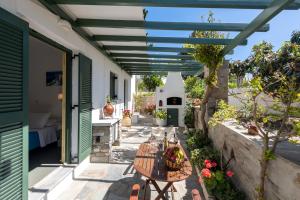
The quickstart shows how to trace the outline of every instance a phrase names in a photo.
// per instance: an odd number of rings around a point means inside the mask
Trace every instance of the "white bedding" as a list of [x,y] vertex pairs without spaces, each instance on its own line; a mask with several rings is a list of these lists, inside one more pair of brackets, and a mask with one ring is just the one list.
[[47,145],[57,141],[56,126],[48,126],[50,127],[46,127],[38,129],[33,129],[29,131],[34,131],[38,132],[40,144],[40,147],[45,147]]

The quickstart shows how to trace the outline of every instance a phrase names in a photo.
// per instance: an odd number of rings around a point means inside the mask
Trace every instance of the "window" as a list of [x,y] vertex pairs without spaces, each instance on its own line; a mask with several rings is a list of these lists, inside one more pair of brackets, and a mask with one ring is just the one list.
[[116,74],[112,72],[110,72],[110,95],[111,99],[116,99],[118,98],[117,93],[118,82],[118,78]]

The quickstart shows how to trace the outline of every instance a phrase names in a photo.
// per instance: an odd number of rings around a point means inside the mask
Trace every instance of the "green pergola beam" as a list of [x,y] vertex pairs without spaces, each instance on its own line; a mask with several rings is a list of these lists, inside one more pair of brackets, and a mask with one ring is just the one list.
[[167,71],[178,72],[183,72],[181,71],[190,72],[196,72],[201,70],[199,69],[188,70],[184,69],[183,70],[181,69],[152,69],[138,70],[134,70],[128,69],[125,71],[132,72],[142,72],[157,71],[162,71],[169,72]]
[[139,63],[137,64],[130,65],[126,64],[122,64],[123,68],[130,67],[167,67],[165,68],[170,67],[202,67],[202,65],[198,63],[199,64],[171,64],[173,65],[167,64],[143,64]]
[[185,48],[167,47],[160,47],[142,46],[123,46],[105,45],[104,48],[111,51],[144,51],[161,52],[172,52],[187,53],[191,53],[195,50],[192,48]]
[[[181,47],[183,48],[171,47],[162,47],[144,46],[123,46],[111,45],[107,45],[103,47],[103,48],[110,51],[141,51],[158,52],[169,52],[186,53],[192,53],[194,52],[194,48],[187,48]],[[233,54],[233,51],[232,51],[227,54]]]
[[[244,23],[205,23],[183,22],[165,22],[149,21],[127,20],[120,20],[98,19],[77,19],[76,22],[77,26],[82,27],[94,27],[117,28],[123,28],[138,29],[161,30],[180,30],[187,31],[191,30],[192,31],[196,30],[209,31],[231,31],[236,32],[244,31],[248,24]],[[257,28],[257,32],[265,32],[269,30],[269,25],[265,25],[258,29]]]
[[245,30],[237,35],[232,42],[232,43],[225,47],[223,53],[225,55],[232,50],[238,45],[252,34],[258,29],[261,27],[284,9],[295,1],[296,0],[274,0],[270,5],[270,6],[261,12],[248,26]]
[[57,5],[55,4],[53,0],[40,0],[38,1],[42,4],[50,11],[61,18],[67,21],[71,24],[73,30],[91,45],[95,48],[110,60],[114,63],[117,64],[114,59],[112,59],[104,49],[95,41],[93,41],[89,34],[82,28],[76,26],[74,20],[62,9]]
[[[270,6],[272,0],[46,0],[52,2],[59,4],[66,4],[89,5],[99,5],[122,6],[131,6],[152,7],[179,7],[202,8],[222,8],[245,9],[264,9]],[[285,9],[298,9],[300,6],[298,1],[295,2]]]
[[188,55],[172,55],[156,54],[149,54],[127,53],[111,53],[110,55],[113,57],[124,57],[131,58],[158,58],[175,59],[186,59],[191,60],[192,58],[192,56]]
[[[133,36],[113,35],[94,35],[93,38],[94,41],[112,41],[117,42],[115,41],[124,42],[136,42],[157,43],[164,43],[193,44],[205,44],[224,45],[228,45],[232,43],[234,39],[221,39],[201,38],[192,38],[172,37],[158,37],[138,36]],[[244,40],[239,43],[239,45],[247,45],[247,40]]]
[[171,63],[179,64],[183,64],[187,63],[192,64],[197,64],[197,62],[192,59],[190,60],[182,60],[170,59],[166,60],[158,59],[125,59],[119,58],[121,59],[116,59],[116,62],[123,64],[131,64],[148,63],[154,63],[158,64],[160,63],[173,64]]

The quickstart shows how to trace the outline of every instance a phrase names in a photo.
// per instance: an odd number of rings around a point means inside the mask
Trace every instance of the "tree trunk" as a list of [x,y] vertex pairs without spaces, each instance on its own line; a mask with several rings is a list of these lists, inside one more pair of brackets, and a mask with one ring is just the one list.
[[207,108],[207,104],[212,92],[213,88],[213,86],[208,85],[206,88],[205,92],[204,97],[201,103],[201,112],[200,119],[202,127],[203,133],[206,135],[208,135],[208,128],[207,124],[205,120],[205,116]]
[[259,195],[258,199],[261,200],[265,200],[265,180],[267,173],[267,171],[269,160],[265,158],[266,153],[269,149],[269,138],[266,136],[267,137],[263,138],[263,149],[261,157],[261,165],[260,178],[260,182],[258,190],[258,195]]
[[237,76],[237,87],[240,88],[242,86],[243,80],[244,77],[240,76]]

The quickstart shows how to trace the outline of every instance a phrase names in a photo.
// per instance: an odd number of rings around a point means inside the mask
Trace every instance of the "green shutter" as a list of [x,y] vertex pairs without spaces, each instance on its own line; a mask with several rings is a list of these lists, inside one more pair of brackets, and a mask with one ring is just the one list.
[[26,200],[28,192],[28,121],[28,92],[27,88],[28,84],[28,24],[15,16],[0,8],[0,199],[3,200],[19,199]]
[[83,160],[89,155],[91,151],[92,141],[92,121],[91,117],[92,103],[92,63],[91,59],[88,58],[81,54],[79,54],[79,110],[79,133],[79,146],[78,144],[79,150],[79,163]]

